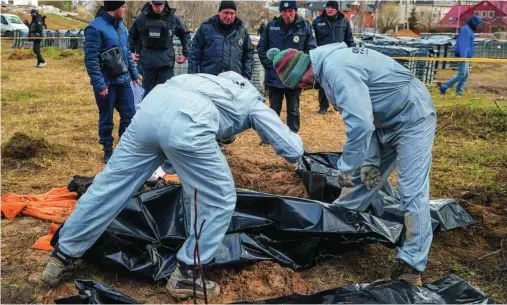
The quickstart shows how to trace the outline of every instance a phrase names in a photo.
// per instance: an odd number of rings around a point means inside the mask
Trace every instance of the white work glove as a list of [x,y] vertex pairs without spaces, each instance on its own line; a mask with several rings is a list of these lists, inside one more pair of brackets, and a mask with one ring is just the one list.
[[337,181],[338,186],[342,187],[340,188],[349,187],[354,187],[355,185],[356,184],[352,182],[352,176],[351,172],[338,172]]
[[381,176],[380,175],[380,171],[378,167],[370,165],[369,165],[361,167],[361,173],[360,171],[361,182],[365,185],[368,190],[370,190],[375,187],[380,183]]

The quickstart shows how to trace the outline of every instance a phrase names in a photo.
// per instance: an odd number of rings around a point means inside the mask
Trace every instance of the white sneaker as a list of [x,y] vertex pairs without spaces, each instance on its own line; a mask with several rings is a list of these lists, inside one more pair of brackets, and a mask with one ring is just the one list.
[[39,68],[43,67],[47,64],[44,62],[42,63],[41,63],[38,65],[36,66]]

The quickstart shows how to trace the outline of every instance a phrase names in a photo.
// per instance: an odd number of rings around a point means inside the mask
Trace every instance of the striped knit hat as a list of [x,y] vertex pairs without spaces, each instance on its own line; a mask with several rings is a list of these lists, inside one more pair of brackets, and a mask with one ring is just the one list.
[[273,48],[267,51],[267,58],[273,61],[273,65],[281,81],[287,86],[292,89],[296,88],[298,84],[307,70],[311,62],[310,56],[301,51],[297,51],[296,49],[288,49],[281,51],[277,48]]

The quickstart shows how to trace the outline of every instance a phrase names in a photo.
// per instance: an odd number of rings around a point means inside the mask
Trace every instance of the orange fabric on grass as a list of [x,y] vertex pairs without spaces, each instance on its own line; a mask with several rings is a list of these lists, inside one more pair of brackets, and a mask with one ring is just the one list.
[[49,230],[48,235],[42,237],[37,240],[32,247],[34,249],[46,251],[51,251],[51,253],[54,249],[50,244],[50,242],[58,228],[59,228],[59,225],[52,223],[50,227],[50,232]]
[[175,174],[169,175],[170,174],[165,174],[163,178],[164,178],[165,183],[170,183],[168,182],[175,183],[180,183],[180,181],[179,177]]
[[2,204],[1,209],[2,213],[10,220],[14,219],[19,213],[41,219],[48,220],[59,223],[63,223],[68,216],[72,213],[77,201],[77,193],[68,191],[67,187],[63,187],[61,188],[55,188],[44,194],[40,195],[20,195],[12,193],[8,193],[2,196],[1,200]]

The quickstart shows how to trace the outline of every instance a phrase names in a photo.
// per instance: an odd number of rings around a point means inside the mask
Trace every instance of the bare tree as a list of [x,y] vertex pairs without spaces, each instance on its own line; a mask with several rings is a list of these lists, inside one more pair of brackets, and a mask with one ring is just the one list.
[[378,18],[378,26],[381,33],[384,33],[392,29],[394,29],[398,22],[398,8],[396,4],[392,2],[389,3],[384,5],[380,8],[377,18]]
[[171,0],[173,1],[168,1],[171,8],[176,8],[176,13],[181,19],[184,24],[191,30],[195,31],[203,21],[217,13],[219,4],[219,1],[183,1]]
[[146,3],[147,2],[141,1],[127,1],[126,4],[127,7],[125,13],[123,20],[127,28],[130,28],[136,16],[140,14],[143,7]]
[[237,7],[237,16],[243,21],[244,25],[249,32],[254,33],[257,28],[266,20],[269,20],[269,11],[266,7],[266,1],[255,1],[243,0],[241,1],[236,1]]
[[[169,2],[170,6],[177,9],[176,13],[191,30],[197,30],[201,23],[207,19],[218,13],[219,1],[178,1],[174,0]],[[268,12],[265,1],[256,1],[240,0],[236,2],[237,8],[237,12],[236,16],[244,22],[244,26],[250,31],[259,26],[262,21],[269,19]]]
[[430,32],[430,30],[434,28],[435,24],[439,21],[435,14],[433,10],[429,11],[423,12],[418,12],[418,22],[419,26],[422,30],[426,32]]
[[359,29],[359,32],[363,32],[365,27],[366,27],[366,18],[367,4],[363,1],[355,1],[355,2],[351,4],[355,9],[356,14],[350,20],[352,24],[354,29]]

